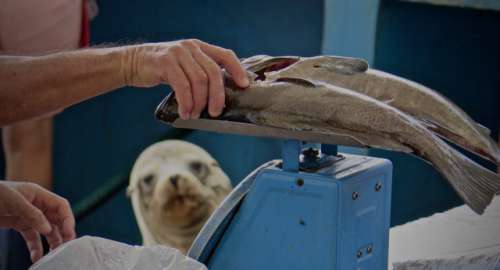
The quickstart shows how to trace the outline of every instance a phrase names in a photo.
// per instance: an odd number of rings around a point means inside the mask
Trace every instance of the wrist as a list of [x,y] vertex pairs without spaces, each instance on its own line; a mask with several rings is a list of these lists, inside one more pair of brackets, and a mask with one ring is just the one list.
[[121,72],[123,76],[124,84],[128,86],[141,87],[151,87],[160,83],[161,74],[159,72],[157,55],[158,51],[162,49],[162,47],[152,43],[145,43],[145,44],[126,46],[120,48],[122,52],[121,65],[122,65]]
[[133,79],[137,71],[136,64],[137,52],[138,50],[136,46],[124,46],[122,47],[118,47],[117,50],[120,56],[120,77],[121,75],[123,85],[128,86],[133,85]]

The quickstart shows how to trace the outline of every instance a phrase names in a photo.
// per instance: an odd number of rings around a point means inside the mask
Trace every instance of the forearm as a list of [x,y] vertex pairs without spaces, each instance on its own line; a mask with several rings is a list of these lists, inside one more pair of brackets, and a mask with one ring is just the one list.
[[41,57],[18,57],[0,56],[0,126],[35,117],[53,112],[120,87],[124,86],[126,81],[123,62],[127,59],[125,52],[125,47],[119,48],[90,49],[71,52],[63,52]]
[[179,112],[182,118],[197,118],[208,103],[209,113],[214,117],[220,115],[224,104],[224,91],[221,66],[225,67],[239,87],[246,88],[249,84],[247,74],[232,51],[197,40],[183,40],[179,41],[100,49],[92,49],[69,52],[63,52],[41,57],[16,57],[0,56],[0,126],[40,116],[63,109],[74,104],[123,86],[151,87],[162,83],[169,84],[176,93],[176,97],[179,101]]

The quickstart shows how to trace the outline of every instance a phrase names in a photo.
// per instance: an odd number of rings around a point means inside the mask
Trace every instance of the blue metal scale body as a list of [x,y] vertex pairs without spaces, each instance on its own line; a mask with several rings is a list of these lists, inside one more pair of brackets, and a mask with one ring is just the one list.
[[[296,141],[289,141],[284,143],[283,154],[283,163],[279,166],[272,166],[258,171],[239,202],[226,212],[223,222],[217,226],[217,232],[203,229],[193,245],[188,255],[205,263],[210,270],[301,269],[387,269],[392,171],[392,164],[388,160],[363,156],[343,154],[341,159],[313,171],[304,172],[300,169],[299,156],[302,144]],[[323,145],[323,158],[336,157],[336,149]],[[244,187],[238,186],[232,193],[241,192]],[[203,240],[210,239],[210,244],[200,245]],[[210,227],[215,220],[209,221],[206,226]],[[231,204],[231,198],[223,203]],[[222,211],[217,212],[213,215],[220,215]]]

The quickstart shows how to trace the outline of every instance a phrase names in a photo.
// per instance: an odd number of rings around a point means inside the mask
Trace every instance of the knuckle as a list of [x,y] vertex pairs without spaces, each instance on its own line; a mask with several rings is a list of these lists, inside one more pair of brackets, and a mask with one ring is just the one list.
[[232,57],[236,58],[236,55],[234,51],[230,49],[224,49],[223,54],[228,57]]
[[181,44],[179,45],[186,46],[191,46],[192,44],[192,43],[188,38],[187,40],[183,40],[179,42]]
[[178,82],[177,87],[178,89],[176,90],[184,91],[188,91],[190,90],[190,86],[189,82],[185,81],[186,80],[182,80]]
[[169,52],[170,52],[175,55],[180,55],[183,51],[182,47],[181,46],[176,44],[169,48]]
[[192,110],[194,105],[192,101],[190,100],[186,101],[185,102],[183,105],[186,110],[190,111]]
[[204,73],[203,72],[199,72],[196,77],[195,82],[197,84],[207,84],[208,80],[208,76]]
[[70,204],[68,200],[64,198],[61,198],[61,204],[66,208],[70,208]]
[[38,209],[34,209],[30,214],[30,218],[34,221],[38,222],[43,219],[44,219],[44,214]]
[[199,43],[199,40],[193,39],[187,39],[183,40],[179,43],[183,46],[192,48],[193,47],[197,47]]
[[28,182],[30,183],[25,183],[22,185],[26,185],[24,186],[30,189],[42,189],[40,185],[36,183]]
[[190,39],[190,41],[196,45],[202,44],[201,43],[202,41],[198,39],[193,38],[195,39]]
[[221,69],[217,66],[215,65],[211,65],[208,70],[208,72],[210,77],[218,80],[222,73]]
[[216,101],[222,103],[224,102],[225,95],[224,91],[220,90],[222,91],[218,91],[215,93],[216,97]]
[[172,64],[173,62],[172,56],[169,54],[165,55],[162,56],[160,61],[165,64],[168,65]]

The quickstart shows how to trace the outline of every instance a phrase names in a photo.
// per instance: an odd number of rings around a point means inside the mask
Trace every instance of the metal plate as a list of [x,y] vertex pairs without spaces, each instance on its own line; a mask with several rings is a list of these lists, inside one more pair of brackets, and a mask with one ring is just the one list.
[[226,133],[253,136],[287,139],[293,139],[297,140],[329,144],[362,147],[367,147],[349,135],[330,133],[320,133],[308,131],[291,130],[287,129],[262,126],[249,123],[208,118],[202,118],[207,116],[206,115],[199,119],[187,120],[183,120],[172,114],[167,112],[172,103],[169,100],[174,98],[173,95],[169,95],[159,104],[155,114],[157,119],[176,128],[194,129],[222,133]]

